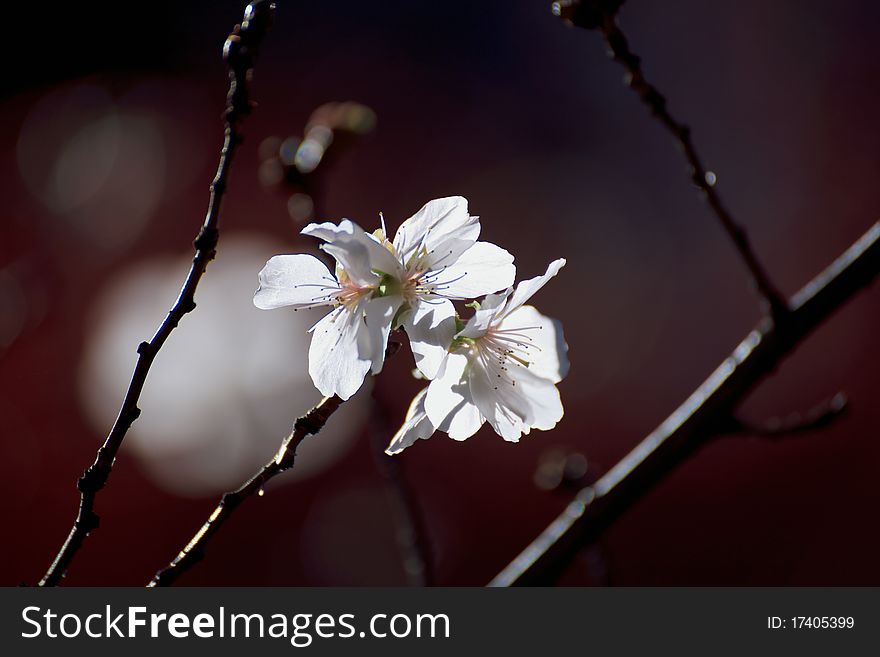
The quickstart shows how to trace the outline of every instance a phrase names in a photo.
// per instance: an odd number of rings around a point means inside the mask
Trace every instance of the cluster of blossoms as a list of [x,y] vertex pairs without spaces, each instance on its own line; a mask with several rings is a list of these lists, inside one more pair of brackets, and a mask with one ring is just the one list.
[[[480,219],[470,215],[463,196],[432,200],[401,225],[391,242],[382,219],[382,226],[371,235],[349,220],[309,225],[301,232],[322,240],[321,248],[337,261],[334,274],[316,257],[306,254],[272,256],[260,273],[254,304],[263,310],[291,306],[295,309],[326,307],[332,309],[312,327],[308,373],[321,394],[349,399],[362,385],[367,373],[378,374],[383,366],[389,332],[400,327],[407,333],[419,375],[430,383],[415,396],[403,424],[386,451],[392,455],[440,430],[457,440],[467,439],[487,421],[503,439],[515,442],[532,429],[551,430],[564,414],[556,384],[568,373],[567,349],[560,324],[525,303],[565,265],[563,258],[550,263],[545,274],[513,285],[516,272],[511,253],[493,244],[479,241]],[[465,302],[476,311],[467,321],[460,317],[452,301]]]

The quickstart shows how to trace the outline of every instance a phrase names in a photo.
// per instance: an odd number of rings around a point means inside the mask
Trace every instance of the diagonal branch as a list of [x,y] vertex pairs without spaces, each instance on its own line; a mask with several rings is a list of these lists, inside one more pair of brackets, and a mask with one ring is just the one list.
[[489,586],[533,585],[547,583],[556,579],[583,546],[592,543],[623,513],[721,430],[744,397],[767,376],[818,326],[880,273],[880,223],[876,223],[829,267],[790,298],[790,316],[784,324],[777,324],[767,317],[742,340],[732,353],[682,405],[594,485],[582,489],[559,517],[555,520],[491,582]]
[[210,261],[214,259],[219,236],[219,214],[235,149],[242,140],[239,129],[243,119],[251,110],[248,85],[259,46],[271,25],[275,4],[265,0],[255,0],[246,7],[243,22],[235,27],[225,43],[223,53],[228,66],[230,83],[224,116],[225,134],[217,171],[210,188],[210,196],[206,217],[194,242],[196,250],[191,267],[175,303],[151,339],[140,344],[137,349],[139,356],[119,413],[95,460],[78,481],[77,486],[81,496],[79,510],[73,526],[64,544],[41,581],[39,586],[56,586],[64,576],[72,560],[89,534],[99,526],[99,518],[94,510],[96,495],[106,484],[127,432],[140,413],[138,402],[149,371],[158,353],[183,316],[195,309],[195,295],[196,289]]
[[260,494],[265,484],[277,475],[294,467],[297,446],[307,437],[319,433],[330,417],[343,403],[342,399],[335,395],[323,399],[318,405],[296,420],[292,431],[284,440],[275,457],[261,468],[257,474],[236,490],[223,495],[220,502],[208,519],[191,540],[170,564],[157,573],[147,587],[169,586],[203,557],[206,544],[220,529],[242,502],[256,493]]
[[704,167],[692,140],[690,128],[668,112],[666,97],[644,77],[640,57],[633,53],[624,34],[617,23],[616,14],[624,0],[566,0],[553,3],[553,13],[572,24],[589,29],[597,29],[603,35],[612,58],[627,70],[626,82],[648,108],[653,116],[663,125],[676,141],[687,161],[692,181],[699,188],[733,244],[751,276],[755,288],[768,307],[771,316],[780,321],[788,310],[783,296],[779,293],[754,251],[745,232],[722,202],[715,186],[715,176]]
[[[294,466],[297,447],[309,436],[318,434],[332,415],[345,401],[335,395],[325,398],[307,413],[296,420],[291,432],[283,441],[275,457],[261,468],[254,476],[236,490],[223,495],[220,502],[208,519],[185,547],[170,564],[158,572],[147,586],[151,587],[168,586],[172,584],[185,572],[202,559],[205,546],[242,502],[256,493],[260,495],[264,485],[271,479]],[[398,352],[401,344],[399,331],[392,331],[389,336],[385,354],[386,361]]]

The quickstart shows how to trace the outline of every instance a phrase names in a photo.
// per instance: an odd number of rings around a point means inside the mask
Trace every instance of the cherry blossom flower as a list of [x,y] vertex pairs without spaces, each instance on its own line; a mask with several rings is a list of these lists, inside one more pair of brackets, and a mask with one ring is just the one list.
[[399,227],[392,242],[388,240],[384,224],[375,234],[395,259],[396,266],[382,270],[384,292],[401,299],[401,310],[395,324],[405,328],[417,366],[428,380],[435,376],[456,331],[456,314],[452,301],[472,299],[506,288],[512,284],[515,276],[514,257],[505,250],[488,242],[477,241],[481,228],[478,217],[469,215],[467,199],[459,196],[431,200]]
[[311,328],[312,338],[309,350],[309,373],[317,389],[326,396],[338,395],[346,401],[360,388],[367,373],[381,371],[391,322],[400,304],[400,299],[380,295],[381,276],[374,272],[396,267],[398,263],[379,242],[349,220],[343,220],[338,226],[331,223],[309,224],[301,232],[326,241],[321,248],[335,258],[337,264],[335,276],[317,257],[306,254],[273,256],[259,274],[260,285],[254,297],[254,304],[260,309],[272,309],[291,305],[295,310],[331,306],[331,311]]
[[334,276],[320,260],[307,254],[273,256],[260,273],[260,285],[253,302],[262,310],[288,306],[299,309],[327,306],[334,309],[313,327],[308,370],[317,388],[325,395],[337,394],[346,400],[359,389],[367,373],[378,374],[383,367],[385,350],[392,325],[405,327],[419,369],[428,378],[435,376],[456,330],[456,313],[451,301],[475,298],[509,286],[516,275],[512,254],[490,243],[477,241],[480,230],[479,218],[469,215],[464,197],[451,197],[430,201],[400,226],[393,241],[388,240],[384,226],[371,236],[352,222],[310,224],[301,233],[323,239],[322,249],[338,261]]
[[445,431],[452,439],[463,440],[471,436],[487,421],[505,440],[516,442],[532,429],[551,430],[562,417],[564,412],[556,385],[568,372],[567,348],[560,323],[541,314],[533,306],[523,305],[565,265],[565,259],[552,261],[544,275],[523,281],[516,288],[488,296],[463,328],[455,336],[434,380],[414,399],[404,424],[387,449],[388,454],[398,453],[419,439],[428,437],[436,430]]

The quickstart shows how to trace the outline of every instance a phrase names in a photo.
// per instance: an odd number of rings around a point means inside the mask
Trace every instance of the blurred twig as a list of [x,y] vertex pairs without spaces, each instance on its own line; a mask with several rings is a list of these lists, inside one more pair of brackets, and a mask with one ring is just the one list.
[[259,472],[236,490],[223,495],[220,502],[201,528],[179,554],[164,568],[155,575],[148,587],[169,586],[203,557],[205,545],[223,525],[242,502],[256,493],[260,493],[263,487],[269,480],[294,466],[297,446],[307,437],[319,433],[330,417],[344,401],[335,396],[322,399],[320,403],[304,415],[297,419],[291,432],[284,440],[275,457],[261,468]]
[[[401,551],[404,569],[411,586],[427,587],[435,585],[433,554],[424,514],[418,502],[415,491],[405,474],[400,457],[391,457],[384,453],[390,433],[386,431],[373,431],[372,440],[377,467],[387,483],[393,509],[397,532],[397,541]],[[381,422],[381,426],[387,426],[387,422]]]
[[225,134],[217,171],[210,188],[210,196],[206,218],[194,242],[196,250],[191,267],[175,303],[151,339],[138,345],[138,360],[118,415],[94,462],[76,483],[81,496],[78,514],[68,537],[39,585],[44,586],[57,585],[90,532],[99,526],[99,518],[94,509],[96,494],[105,486],[113,467],[116,456],[130,427],[139,415],[138,401],[153,361],[169,336],[184,316],[195,308],[195,292],[208,264],[215,256],[219,235],[218,225],[221,202],[228,183],[228,177],[235,149],[242,140],[239,129],[244,117],[251,112],[249,82],[259,47],[272,22],[275,4],[268,0],[253,0],[245,9],[243,22],[235,27],[225,42],[223,52],[228,68],[230,81],[224,118]]
[[416,492],[406,476],[402,461],[399,456],[393,457],[386,455],[384,451],[393,432],[387,418],[387,409],[374,388],[375,408],[372,415],[371,442],[377,467],[386,482],[394,512],[394,517],[397,529],[397,539],[402,555],[404,570],[412,586],[433,586],[435,582],[434,556],[425,516],[417,498]]
[[356,102],[326,102],[313,111],[305,127],[303,137],[289,136],[285,139],[275,136],[266,138],[260,146],[260,159],[259,178],[264,187],[273,189],[288,196],[287,209],[291,219],[299,225],[322,215],[323,182],[328,171],[355,142],[371,132],[375,127],[377,120],[375,112],[367,106]]

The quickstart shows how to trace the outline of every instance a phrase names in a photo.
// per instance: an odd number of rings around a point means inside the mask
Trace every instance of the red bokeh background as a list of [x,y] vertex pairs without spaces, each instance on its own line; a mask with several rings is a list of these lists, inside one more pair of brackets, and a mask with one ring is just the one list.
[[[483,236],[514,252],[521,277],[536,275],[556,256],[570,263],[537,301],[542,311],[563,321],[571,351],[571,374],[560,386],[567,413],[559,428],[508,445],[486,428],[464,444],[434,436],[401,456],[435,543],[439,584],[483,585],[564,507],[568,495],[538,490],[532,476],[543,453],[558,447],[582,452],[599,472],[611,466],[678,405],[729,352],[758,319],[758,308],[736,255],[690,183],[676,147],[621,82],[622,71],[607,58],[598,35],[562,26],[542,0],[426,3],[290,3],[279,0],[277,24],[265,45],[253,85],[258,107],[248,122],[223,212],[222,235],[254,229],[284,241],[292,251],[312,248],[288,216],[285,197],[265,190],[258,181],[258,146],[265,137],[299,133],[314,107],[331,100],[356,100],[376,110],[379,125],[322,173],[321,219],[353,218],[371,227],[379,209],[395,227],[428,199],[461,193],[483,220]],[[89,302],[122,268],[148,255],[185,253],[203,215],[218,148],[226,80],[218,49],[243,6],[224,2],[89,3],[89,9],[18,6],[17,24],[35,26],[3,38],[8,73],[0,113],[0,182],[4,200],[0,230],[0,269],[23,289],[27,318],[0,352],[0,492],[3,502],[0,584],[37,582],[66,535],[77,506],[75,482],[104,437],[86,422],[76,392],[79,356],[89,332]],[[880,7],[871,1],[631,1],[620,19],[650,78],[668,95],[671,111],[688,123],[730,209],[742,221],[778,285],[790,295],[828,264],[877,219],[880,140],[877,53]],[[878,509],[880,308],[874,288],[847,304],[750,397],[742,415],[756,421],[806,408],[842,389],[849,395],[851,411],[828,429],[778,442],[733,437],[710,445],[637,504],[603,538],[608,582],[617,585],[880,585]],[[23,126],[46,95],[85,83],[99,86],[116,99],[135,92],[187,144],[174,168],[177,184],[151,208],[144,230],[122,248],[101,246],[55,218],[25,186],[16,153]],[[207,558],[180,582],[189,585],[404,584],[394,525],[365,430],[346,456],[316,477],[282,486],[246,504],[210,546]],[[70,585],[139,585],[178,552],[213,507],[216,496],[185,500],[156,488],[124,449],[97,508],[102,524],[72,565]],[[400,354],[376,383],[376,395],[399,422],[417,388],[408,354]],[[581,562],[566,575],[565,584],[596,583]],[[291,399],[291,420],[318,400]],[[137,179],[123,192],[138,195]]]

